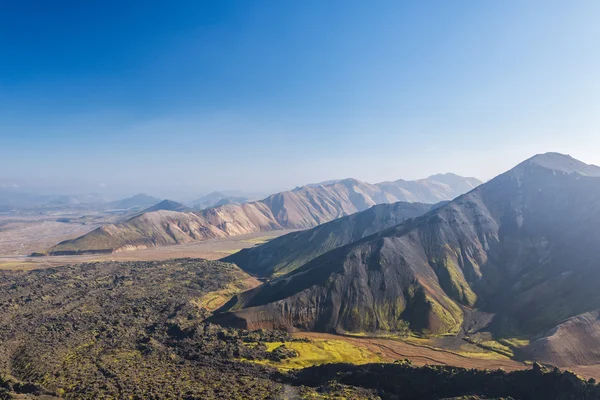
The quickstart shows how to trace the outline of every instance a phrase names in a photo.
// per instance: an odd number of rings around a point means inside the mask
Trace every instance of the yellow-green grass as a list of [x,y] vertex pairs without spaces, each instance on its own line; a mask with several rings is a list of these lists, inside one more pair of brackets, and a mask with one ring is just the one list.
[[216,291],[207,293],[195,301],[196,305],[212,311],[222,306],[235,295],[243,291],[250,289],[259,285],[259,282],[253,278],[247,278],[243,279],[240,279],[230,283],[223,289]]
[[527,339],[521,338],[502,338],[504,339],[499,339],[498,342],[508,347],[515,348],[519,348],[527,346],[531,342]]
[[[432,344],[432,339],[418,336],[413,334],[407,335],[381,334],[353,333],[348,333],[344,335],[359,338],[375,338],[396,340],[422,347],[428,348],[432,350],[438,350],[439,348]],[[492,350],[491,348],[479,347],[476,345],[471,345],[471,347],[464,350],[444,350],[446,352],[473,358],[494,360],[509,359],[508,355],[502,353],[496,349]],[[490,343],[490,347],[498,347],[498,343]]]
[[261,237],[251,238],[244,240],[243,241],[243,242],[253,244],[263,244],[273,239],[273,237],[271,236],[263,236]]
[[475,341],[472,343],[483,349],[498,353],[509,358],[515,357],[512,348],[505,345],[497,341],[493,340],[488,340],[486,341],[481,341],[479,342]]
[[506,360],[510,359],[510,357],[495,351],[481,350],[483,351],[464,351],[460,350],[451,352],[465,357],[472,358],[487,360]]
[[309,342],[280,342],[266,343],[269,352],[284,344],[289,348],[298,352],[300,356],[277,362],[269,360],[251,360],[254,362],[265,365],[276,367],[282,370],[289,370],[330,363],[344,363],[361,364],[383,362],[383,359],[377,354],[365,348],[354,345],[342,340],[324,340],[319,339]]
[[238,249],[219,250],[214,250],[215,253],[220,253],[230,255],[238,252],[242,250],[242,248],[240,248]]

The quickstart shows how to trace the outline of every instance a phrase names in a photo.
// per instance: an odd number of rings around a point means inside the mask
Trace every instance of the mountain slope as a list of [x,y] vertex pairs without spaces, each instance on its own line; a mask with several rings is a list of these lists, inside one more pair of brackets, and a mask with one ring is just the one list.
[[222,260],[236,264],[246,271],[260,276],[279,275],[289,272],[296,268],[329,251],[355,241],[389,227],[397,225],[407,219],[417,217],[429,211],[433,207],[429,204],[397,202],[399,203],[377,205],[367,210],[328,222],[311,229],[288,234],[272,240],[262,245],[245,249]]
[[232,312],[220,316],[220,321],[247,326],[346,332],[403,330],[406,323],[414,330],[427,330],[438,333],[453,333],[459,330],[465,310],[479,308],[497,314],[491,327],[498,334],[540,333],[555,326],[567,318],[600,308],[600,298],[597,294],[597,283],[600,279],[600,256],[595,250],[600,244],[600,169],[559,154],[547,154],[535,157],[438,209],[394,227],[322,255],[291,273],[235,298],[225,307]]
[[569,319],[547,332],[544,336],[533,341],[523,350],[527,357],[557,366],[590,365],[596,364],[600,358],[600,310],[584,313]]
[[[48,250],[50,254],[110,252],[146,247],[176,244],[249,233],[282,229],[306,229],[359,211],[363,211],[377,204],[410,200],[418,201],[422,196],[418,193],[408,196],[403,193],[392,194],[378,186],[352,179],[347,179],[332,184],[313,187],[308,186],[272,195],[263,200],[245,204],[230,204],[195,212],[163,214],[154,214],[155,208],[180,209],[179,204],[173,207],[169,204],[150,208],[148,212],[123,223],[107,226],[79,238],[61,243]],[[449,193],[445,193],[439,200],[444,200]],[[449,185],[440,183],[435,185],[445,187]]]

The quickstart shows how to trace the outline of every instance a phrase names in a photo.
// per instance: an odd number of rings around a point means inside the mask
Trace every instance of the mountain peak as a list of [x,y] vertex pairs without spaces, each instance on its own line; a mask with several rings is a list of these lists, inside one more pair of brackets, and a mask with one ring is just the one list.
[[145,210],[144,209],[144,213],[149,212],[162,210],[173,211],[186,211],[188,210],[186,206],[180,203],[176,202],[172,200],[165,199],[159,203]]
[[345,186],[351,186],[364,184],[364,182],[354,178],[347,178],[334,183],[335,184],[341,184]]
[[534,164],[550,170],[558,171],[570,174],[574,173],[586,176],[600,177],[600,166],[585,164],[585,163],[574,158],[569,155],[553,152],[548,152],[550,153],[538,154],[527,160],[522,164]]

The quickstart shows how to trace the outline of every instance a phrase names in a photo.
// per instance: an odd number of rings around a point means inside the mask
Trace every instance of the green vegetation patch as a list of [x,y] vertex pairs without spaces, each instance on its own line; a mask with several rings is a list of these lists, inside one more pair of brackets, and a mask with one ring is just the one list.
[[272,366],[282,370],[286,370],[302,368],[317,365],[332,363],[343,363],[362,364],[378,362],[382,362],[382,358],[375,353],[363,347],[356,346],[343,340],[332,340],[319,339],[308,342],[280,342],[266,343],[267,349],[270,352],[283,345],[297,352],[298,356],[277,361],[266,359],[253,361],[260,364]]
[[441,262],[436,263],[436,272],[442,288],[455,300],[469,307],[473,307],[477,301],[477,297],[466,281],[463,274],[451,256],[447,255],[445,259]]

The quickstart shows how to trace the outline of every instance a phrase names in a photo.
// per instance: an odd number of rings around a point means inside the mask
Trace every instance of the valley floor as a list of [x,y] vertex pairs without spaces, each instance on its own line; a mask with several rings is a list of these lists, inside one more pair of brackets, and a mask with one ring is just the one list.
[[356,337],[310,332],[295,333],[295,336],[308,338],[312,340],[341,340],[360,348],[364,348],[380,357],[383,362],[393,362],[397,360],[409,359],[416,366],[431,365],[448,365],[468,368],[487,369],[503,369],[507,371],[512,371],[530,368],[524,363],[515,361],[492,352],[482,352],[478,354],[472,353],[468,355],[464,355],[457,352],[432,347],[425,344],[410,343],[406,340],[386,338]]
[[[353,348],[355,353],[360,355],[360,359],[340,359],[336,351],[330,362],[349,362],[358,364],[370,362],[393,362],[399,360],[409,359],[414,366],[432,365],[449,366],[487,370],[494,370],[501,369],[508,372],[522,370],[531,368],[531,363],[520,362],[491,351],[468,351],[468,344],[463,351],[458,351],[443,349],[429,345],[427,340],[421,340],[367,337],[358,337],[312,332],[298,332],[293,335],[299,338],[306,338],[315,343],[323,341],[331,343],[338,342],[345,342],[349,347],[344,346],[344,351],[341,355],[353,354],[349,349]],[[569,370],[587,379],[592,378],[600,380],[600,364],[585,366],[571,366],[563,369]],[[319,360],[313,363],[308,360],[302,367],[320,364]],[[273,365],[281,368],[283,365]],[[287,369],[284,364],[282,369]]]
[[277,230],[279,231],[261,232],[207,241],[171,246],[167,246],[109,254],[97,254],[66,256],[31,257],[23,255],[0,255],[0,269],[19,269],[26,270],[70,264],[98,261],[156,261],[177,258],[201,258],[211,260],[217,260],[245,248],[260,244],[277,237],[293,232],[293,230]]

